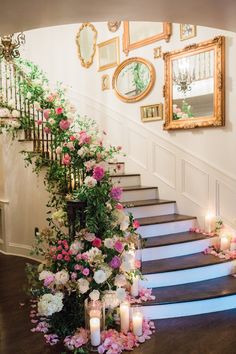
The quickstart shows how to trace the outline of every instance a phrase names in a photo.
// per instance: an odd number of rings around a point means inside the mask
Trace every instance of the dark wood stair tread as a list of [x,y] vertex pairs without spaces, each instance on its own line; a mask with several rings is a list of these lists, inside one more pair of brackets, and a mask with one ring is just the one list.
[[123,206],[128,207],[135,207],[148,206],[157,205],[166,204],[177,203],[174,201],[169,200],[155,199],[148,199],[146,200],[130,201],[122,202]]
[[162,236],[159,236],[146,238],[145,243],[145,248],[149,248],[156,247],[165,246],[182,243],[189,242],[206,239],[210,237],[209,236],[198,233],[191,232],[189,231],[190,232],[185,232],[170,234]]
[[135,185],[137,186],[122,187],[123,191],[127,191],[140,190],[155,189],[159,188],[155,186],[147,186]]
[[184,270],[201,267],[214,265],[231,261],[232,260],[221,259],[215,256],[211,255],[205,255],[202,253],[191,254],[191,255],[168,258],[158,260],[146,261],[142,263],[142,268],[143,274],[151,274],[169,272],[173,271]]
[[133,174],[129,173],[125,173],[123,174],[119,174],[111,175],[109,176],[113,178],[118,177],[122,177],[120,178],[129,177],[140,177],[140,174]]
[[236,294],[236,280],[233,276],[229,275],[213,279],[192,283],[156,288],[154,288],[152,292],[156,297],[156,299],[147,303],[142,304],[144,305],[151,305],[158,304],[160,305],[165,304],[185,302],[196,301],[216,298]]
[[194,216],[185,215],[177,214],[166,214],[168,215],[164,215],[148,217],[139,218],[137,219],[139,222],[141,226],[157,224],[164,223],[176,222],[183,221],[191,220],[197,218]]
[[108,164],[112,165],[116,165],[125,164],[125,162],[109,162]]

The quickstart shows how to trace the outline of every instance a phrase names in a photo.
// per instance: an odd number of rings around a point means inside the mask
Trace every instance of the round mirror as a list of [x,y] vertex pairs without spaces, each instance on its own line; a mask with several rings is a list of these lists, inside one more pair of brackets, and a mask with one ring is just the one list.
[[76,37],[76,41],[78,49],[78,53],[81,63],[81,65],[87,68],[88,68],[92,65],[94,56],[95,55],[96,47],[97,32],[94,26],[90,23],[84,23],[80,28],[78,33]]
[[155,81],[155,70],[152,64],[146,60],[142,58],[135,57],[126,60],[119,65],[116,70],[113,76],[113,87],[117,95],[122,101],[127,102],[135,102],[140,100],[146,96],[149,93],[153,86]]

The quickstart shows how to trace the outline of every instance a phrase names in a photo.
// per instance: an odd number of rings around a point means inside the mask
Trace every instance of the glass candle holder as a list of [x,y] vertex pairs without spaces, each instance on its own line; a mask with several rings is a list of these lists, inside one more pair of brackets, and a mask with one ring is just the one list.
[[133,306],[131,310],[132,316],[132,322],[133,334],[139,337],[143,335],[143,314],[141,306]]
[[130,303],[127,301],[122,301],[120,305],[120,326],[121,332],[125,333],[125,334],[129,331],[130,325]]
[[93,301],[89,299],[85,299],[85,325],[86,329],[90,331],[90,341],[89,350],[95,352],[97,352],[97,348],[101,343],[101,333],[104,329],[105,326],[104,321],[104,306],[102,302],[98,300],[97,301]]

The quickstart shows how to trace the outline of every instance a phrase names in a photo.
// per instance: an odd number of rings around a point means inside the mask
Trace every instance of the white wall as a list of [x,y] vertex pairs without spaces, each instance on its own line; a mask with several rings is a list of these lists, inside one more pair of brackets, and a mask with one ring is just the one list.
[[[178,211],[188,214],[197,215],[201,225],[208,207],[221,215],[227,223],[236,226],[236,160],[234,156],[236,149],[236,121],[235,112],[236,90],[236,33],[201,27],[197,27],[197,37],[183,42],[179,41],[179,25],[173,25],[173,34],[169,43],[162,41],[131,51],[128,57],[140,56],[151,61],[156,69],[156,82],[151,93],[140,102],[128,104],[121,101],[116,97],[112,89],[107,91],[101,91],[101,77],[105,72],[112,78],[115,68],[100,72],[97,71],[97,58],[88,70],[82,67],[78,58],[75,38],[80,24],[64,26],[45,28],[26,32],[26,44],[22,55],[40,65],[52,82],[61,81],[71,86],[69,93],[78,106],[80,113],[95,118],[108,133],[111,143],[122,145],[127,153],[127,172],[142,172],[142,184],[159,186],[159,197],[178,201]],[[140,119],[140,106],[148,104],[163,102],[162,91],[164,80],[164,64],[162,59],[153,59],[153,48],[161,46],[163,52],[182,48],[190,44],[213,38],[218,35],[226,35],[226,127],[167,132],[162,130],[163,122],[142,123]],[[33,176],[30,169],[24,169],[21,156],[16,158],[17,145],[7,148],[6,141],[0,147],[0,200],[6,212],[7,250],[18,253],[23,253],[32,242],[34,226],[45,226],[45,205],[47,198],[43,192],[42,180]],[[115,33],[109,32],[105,23],[94,23],[98,33],[98,43],[117,36],[120,40],[120,62],[127,58],[122,51],[122,27]],[[6,149],[9,149],[8,154],[6,159]]]

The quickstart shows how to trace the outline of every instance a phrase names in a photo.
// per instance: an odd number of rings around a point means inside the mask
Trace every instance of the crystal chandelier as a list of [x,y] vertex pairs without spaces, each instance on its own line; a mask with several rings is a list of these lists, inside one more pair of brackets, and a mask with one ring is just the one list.
[[187,91],[191,91],[191,85],[192,83],[195,79],[195,70],[193,67],[191,71],[190,64],[190,62],[185,58],[181,59],[179,59],[176,64],[173,68],[173,83],[177,86],[177,90],[185,95]]
[[14,34],[6,35],[0,38],[0,58],[4,58],[6,61],[10,61],[15,58],[19,58],[20,56],[19,47],[23,44],[25,43],[25,36],[22,31],[14,39]]

